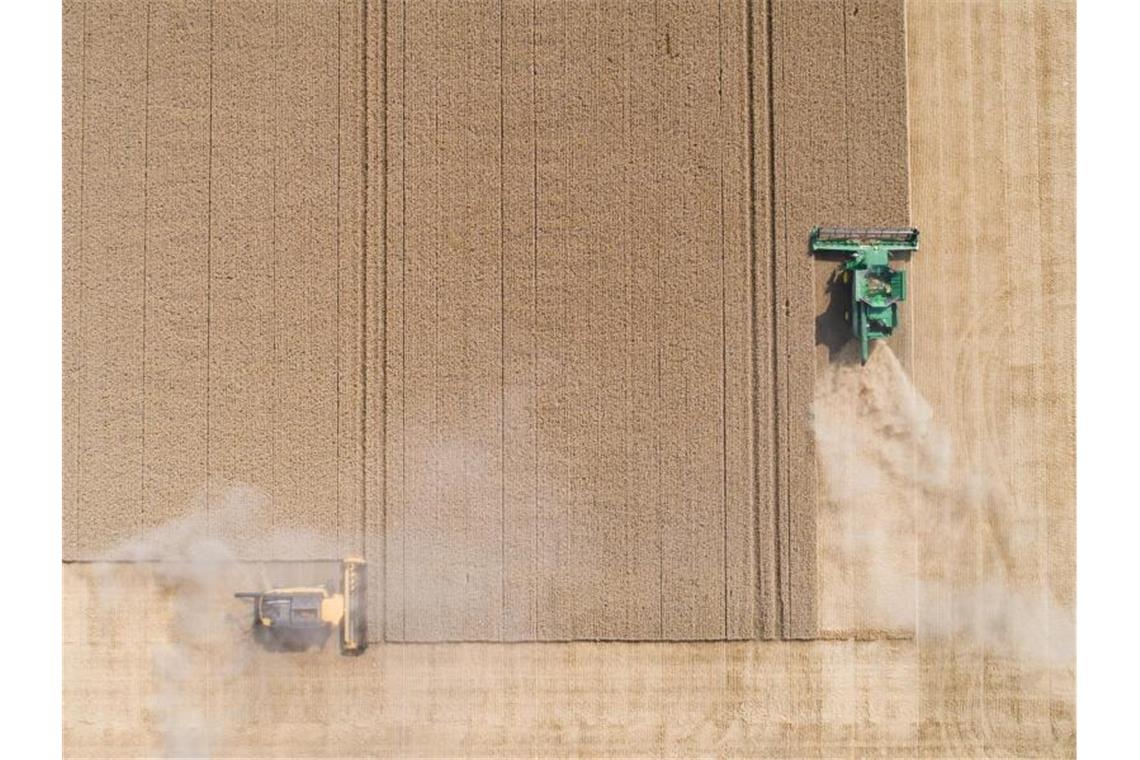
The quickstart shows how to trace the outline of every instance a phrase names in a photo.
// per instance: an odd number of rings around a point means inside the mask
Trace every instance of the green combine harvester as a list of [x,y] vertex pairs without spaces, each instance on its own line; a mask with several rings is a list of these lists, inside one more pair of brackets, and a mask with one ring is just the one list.
[[842,267],[842,282],[850,286],[850,304],[844,317],[850,321],[853,334],[859,341],[861,361],[866,364],[870,352],[870,341],[889,337],[899,324],[898,303],[906,299],[906,272],[890,267],[892,253],[918,250],[919,231],[914,228],[879,228],[817,227],[810,233],[811,252],[841,254],[848,256]]

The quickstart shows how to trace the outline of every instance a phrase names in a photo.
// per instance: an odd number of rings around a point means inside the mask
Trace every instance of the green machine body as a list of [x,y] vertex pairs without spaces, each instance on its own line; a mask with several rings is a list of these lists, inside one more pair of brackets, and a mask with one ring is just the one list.
[[812,254],[826,253],[844,255],[840,278],[850,291],[850,300],[846,313],[853,335],[859,343],[861,360],[865,365],[870,353],[870,341],[890,337],[899,324],[898,304],[906,300],[907,290],[906,272],[892,267],[891,262],[894,253],[918,250],[919,234],[916,228],[848,227],[816,227],[811,232],[810,243]]

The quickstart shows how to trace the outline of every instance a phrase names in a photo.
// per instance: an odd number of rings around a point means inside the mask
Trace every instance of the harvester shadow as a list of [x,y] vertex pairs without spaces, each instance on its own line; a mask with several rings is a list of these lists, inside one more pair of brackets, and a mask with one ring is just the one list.
[[331,630],[295,631],[285,636],[274,635],[271,630],[257,625],[253,631],[253,639],[260,648],[267,652],[300,654],[312,650],[323,652],[328,641],[331,637]]
[[842,264],[843,256],[821,256],[817,253],[817,258],[839,262],[828,278],[826,286],[827,303],[822,313],[818,314],[815,320],[815,338],[817,346],[825,346],[828,351],[828,358],[831,363],[844,362],[854,356],[854,362],[859,358],[850,352],[842,352],[843,347],[853,339],[847,313],[850,302],[850,286],[843,281],[842,275],[844,271]]

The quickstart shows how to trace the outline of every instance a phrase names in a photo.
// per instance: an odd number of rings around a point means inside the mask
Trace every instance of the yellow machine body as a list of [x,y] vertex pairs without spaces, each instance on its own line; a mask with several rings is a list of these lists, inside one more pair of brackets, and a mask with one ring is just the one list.
[[282,597],[294,600],[304,597],[315,597],[319,599],[318,618],[321,622],[333,625],[339,625],[343,619],[345,607],[343,595],[338,593],[330,593],[327,587],[302,587],[273,589],[262,593],[257,601],[257,614],[262,625],[269,627],[274,625],[278,621],[269,614],[268,605],[272,604],[275,598]]

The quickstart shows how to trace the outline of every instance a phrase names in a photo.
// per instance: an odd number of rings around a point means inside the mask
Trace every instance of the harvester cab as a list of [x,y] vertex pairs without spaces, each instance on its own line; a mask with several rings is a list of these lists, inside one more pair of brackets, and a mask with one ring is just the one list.
[[303,651],[313,646],[322,649],[335,628],[338,633],[341,654],[360,654],[365,649],[367,632],[365,612],[366,601],[365,588],[365,560],[350,558],[340,562],[340,590],[334,590],[331,583],[322,586],[279,588],[256,592],[237,592],[234,597],[252,600],[253,612],[252,632],[256,640],[266,648],[276,651]]
[[850,301],[844,317],[850,322],[853,335],[859,341],[861,362],[865,364],[870,354],[870,341],[889,337],[899,324],[898,303],[906,299],[906,272],[891,267],[891,256],[898,252],[918,250],[919,231],[914,228],[881,228],[817,227],[811,232],[810,243],[813,254],[824,253],[841,254],[847,256],[842,265],[841,281],[850,288]]

